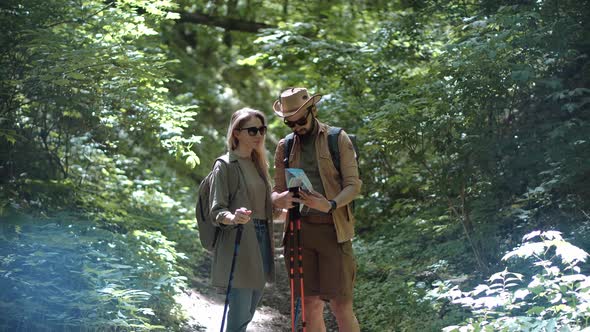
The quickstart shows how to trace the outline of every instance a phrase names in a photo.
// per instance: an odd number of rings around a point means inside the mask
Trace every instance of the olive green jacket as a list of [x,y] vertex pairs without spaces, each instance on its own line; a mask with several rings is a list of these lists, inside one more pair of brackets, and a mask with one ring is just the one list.
[[[227,287],[234,250],[237,231],[237,226],[220,223],[228,213],[234,213],[236,209],[243,207],[251,209],[250,201],[256,199],[266,199],[266,218],[268,222],[268,230],[271,247],[271,258],[274,254],[272,204],[270,193],[270,187],[262,188],[253,193],[249,193],[243,174],[240,170],[237,192],[230,192],[228,177],[231,175],[229,165],[218,161],[213,168],[214,175],[211,185],[210,201],[211,213],[215,218],[215,225],[221,228],[213,253],[213,257],[211,273],[211,281],[213,286],[223,288]],[[232,287],[239,288],[264,289],[265,282],[273,282],[275,275],[273,258],[270,262],[270,273],[264,274],[262,259],[253,222],[249,222],[243,225],[243,230],[235,267]],[[243,162],[231,151],[229,155],[229,163],[239,163]]]

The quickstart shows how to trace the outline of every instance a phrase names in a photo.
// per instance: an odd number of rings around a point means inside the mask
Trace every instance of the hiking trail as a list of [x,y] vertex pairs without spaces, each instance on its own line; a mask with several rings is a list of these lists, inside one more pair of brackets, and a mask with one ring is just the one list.
[[[289,279],[284,265],[282,239],[284,220],[275,220],[273,237],[275,242],[275,250],[274,257],[276,269],[276,278],[275,283],[266,285],[261,304],[257,309],[252,321],[248,327],[247,332],[291,332]],[[189,332],[204,331],[219,331],[225,300],[225,293],[219,293],[209,283],[210,261],[208,258],[195,272],[196,279],[190,282],[194,287],[177,299],[189,316],[185,331]],[[337,331],[337,325],[326,304],[324,315],[326,320],[327,331]]]

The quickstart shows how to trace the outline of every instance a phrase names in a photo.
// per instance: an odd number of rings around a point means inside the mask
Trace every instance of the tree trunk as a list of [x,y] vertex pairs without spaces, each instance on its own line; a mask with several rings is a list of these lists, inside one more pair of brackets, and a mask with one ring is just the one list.
[[473,253],[475,259],[478,266],[479,270],[485,274],[487,274],[489,270],[488,266],[485,260],[480,253],[482,252],[481,247],[473,238],[474,230],[473,224],[468,211],[466,201],[465,191],[465,187],[464,182],[461,187],[460,201],[461,207],[461,211],[458,211],[454,204],[452,199],[448,196],[447,198],[450,209],[453,213],[461,222],[467,239],[469,243]]

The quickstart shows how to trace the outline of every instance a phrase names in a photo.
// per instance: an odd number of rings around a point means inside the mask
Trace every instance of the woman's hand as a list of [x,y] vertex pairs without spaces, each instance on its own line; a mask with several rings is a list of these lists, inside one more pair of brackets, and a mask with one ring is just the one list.
[[226,218],[226,224],[232,225],[239,224],[245,224],[247,223],[251,220],[250,216],[252,212],[252,211],[247,209],[243,207],[236,209],[235,213],[233,214],[229,214]]

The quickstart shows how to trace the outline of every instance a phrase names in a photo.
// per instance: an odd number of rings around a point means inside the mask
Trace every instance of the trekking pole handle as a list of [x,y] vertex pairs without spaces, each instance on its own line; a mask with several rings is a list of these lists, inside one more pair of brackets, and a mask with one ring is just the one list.
[[299,198],[297,197],[299,197],[299,193],[300,187],[291,187],[290,189],[289,187],[289,192],[293,193],[293,197]]
[[[294,220],[300,217],[299,211],[300,212],[299,206],[300,208],[300,204],[293,202],[293,207],[288,210],[289,214],[290,220]],[[291,187],[290,189],[289,187],[289,192],[293,193],[293,197],[296,198],[300,198],[299,193],[300,187]]]

